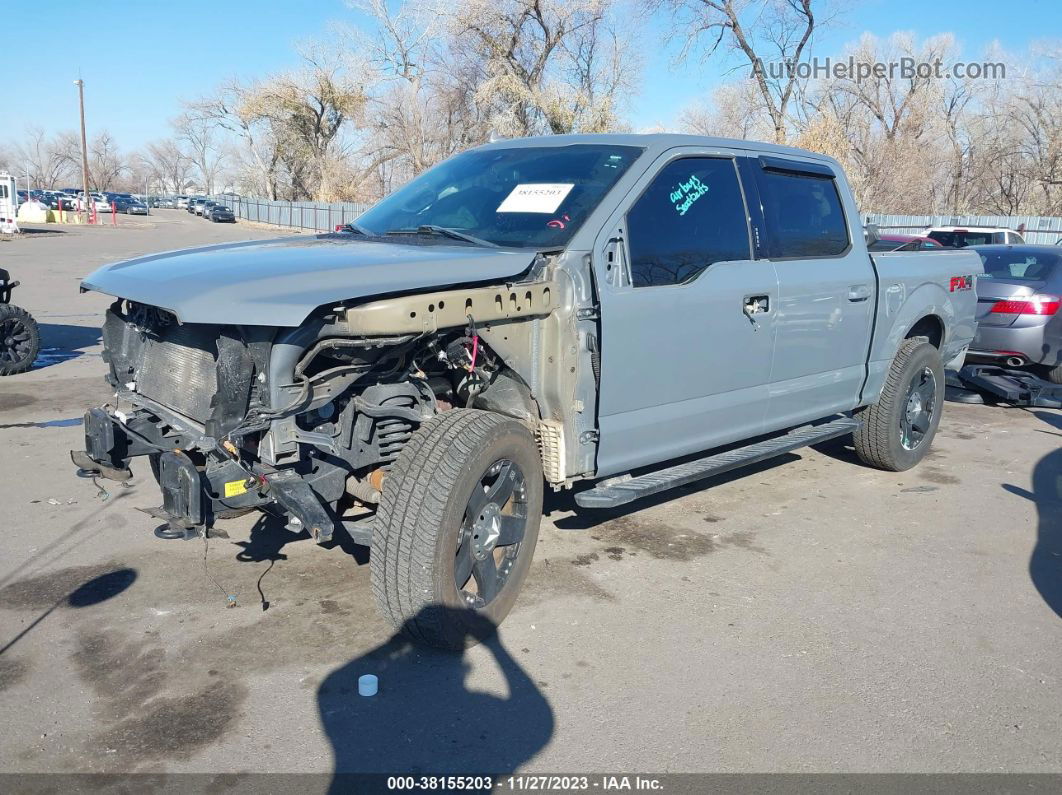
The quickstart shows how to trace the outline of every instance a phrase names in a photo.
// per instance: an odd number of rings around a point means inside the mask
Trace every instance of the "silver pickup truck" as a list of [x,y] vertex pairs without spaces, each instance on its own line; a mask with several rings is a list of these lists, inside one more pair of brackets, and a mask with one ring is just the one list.
[[975,330],[977,255],[966,251],[869,255],[851,192],[836,161],[807,151],[743,141],[672,135],[588,135],[502,141],[459,154],[413,180],[338,233],[213,246],[155,255],[101,267],[82,286],[114,296],[102,333],[114,402],[85,414],[86,450],[71,454],[81,473],[127,480],[131,458],[146,455],[163,494],[155,513],[175,535],[207,535],[215,520],[258,509],[283,517],[289,529],[326,544],[339,532],[370,548],[374,592],[384,615],[415,638],[444,648],[466,644],[469,624],[502,621],[513,605],[534,555],[545,488],[574,490],[575,503],[587,509],[611,507],[830,438],[851,436],[860,459],[883,470],[906,470],[925,456],[941,417],[945,367],[959,367]]

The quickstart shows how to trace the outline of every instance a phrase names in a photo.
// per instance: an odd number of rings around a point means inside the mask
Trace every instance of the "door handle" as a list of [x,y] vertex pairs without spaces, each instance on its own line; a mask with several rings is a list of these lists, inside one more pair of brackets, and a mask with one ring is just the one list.
[[850,286],[848,292],[848,300],[854,302],[858,302],[866,300],[870,297],[871,293],[870,286],[863,284]]

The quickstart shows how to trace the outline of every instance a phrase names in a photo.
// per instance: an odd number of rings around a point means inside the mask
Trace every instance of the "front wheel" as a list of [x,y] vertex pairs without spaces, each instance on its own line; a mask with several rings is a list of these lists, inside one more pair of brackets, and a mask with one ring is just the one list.
[[25,310],[10,304],[0,304],[0,376],[15,375],[29,370],[38,354],[40,342],[38,326],[34,319]]
[[371,561],[373,589],[380,610],[393,624],[414,639],[441,648],[459,649],[483,639],[482,626],[497,626],[511,610],[531,564],[541,519],[543,484],[541,463],[534,439],[525,425],[505,416],[477,410],[454,409],[425,422],[399,455],[384,483],[373,534]]
[[918,464],[928,451],[939,424],[944,398],[944,371],[939,352],[934,346],[920,339],[909,339],[902,344],[890,368],[878,402],[862,411],[860,417],[864,423],[853,436],[855,451],[864,463],[888,471],[904,471]]

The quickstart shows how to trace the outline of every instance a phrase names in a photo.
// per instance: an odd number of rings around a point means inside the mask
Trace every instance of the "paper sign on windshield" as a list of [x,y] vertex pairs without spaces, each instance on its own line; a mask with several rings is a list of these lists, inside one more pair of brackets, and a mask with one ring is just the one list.
[[551,183],[529,183],[527,184],[518,184],[497,208],[498,213],[554,213],[574,186],[573,184]]

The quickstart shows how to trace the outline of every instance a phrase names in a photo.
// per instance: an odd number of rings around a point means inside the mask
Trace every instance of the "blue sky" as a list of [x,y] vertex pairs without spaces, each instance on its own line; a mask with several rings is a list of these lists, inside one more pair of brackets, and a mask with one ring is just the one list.
[[[341,0],[262,0],[252,3],[239,0],[120,3],[107,0],[77,3],[8,3],[2,18],[3,48],[13,50],[2,62],[14,65],[5,82],[13,91],[4,91],[0,143],[13,143],[27,125],[39,125],[50,131],[77,128],[76,89],[72,83],[81,74],[85,82],[88,130],[109,129],[123,148],[132,149],[169,134],[168,121],[180,111],[180,100],[196,98],[232,74],[250,78],[295,64],[294,43],[301,39],[323,35],[330,20],[359,21]],[[817,39],[815,55],[840,55],[844,45],[867,31],[883,37],[898,30],[912,31],[920,38],[952,31],[962,46],[965,60],[978,59],[994,40],[1007,52],[1023,54],[1031,42],[1049,36],[1062,37],[1062,4],[1056,0],[1014,0],[1006,4],[988,0],[856,0],[833,27]],[[645,33],[646,62],[641,93],[631,104],[629,116],[637,128],[674,121],[681,109],[728,79],[726,62],[716,60],[675,67],[655,39],[662,23],[654,22]]]

